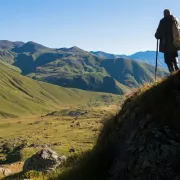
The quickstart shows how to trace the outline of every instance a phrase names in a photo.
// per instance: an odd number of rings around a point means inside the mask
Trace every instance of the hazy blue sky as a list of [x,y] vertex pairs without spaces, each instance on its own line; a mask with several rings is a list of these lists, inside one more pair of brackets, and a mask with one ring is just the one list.
[[19,41],[33,41],[51,47],[66,47],[77,46],[86,50],[100,50],[112,53],[124,54],[123,53],[129,54],[137,51],[152,50],[156,50],[156,41],[154,37],[154,34],[161,18],[162,18],[164,8],[170,8],[173,14],[180,18],[180,0],[1,0],[0,9],[0,15],[1,19],[0,24],[0,39],[4,40]]

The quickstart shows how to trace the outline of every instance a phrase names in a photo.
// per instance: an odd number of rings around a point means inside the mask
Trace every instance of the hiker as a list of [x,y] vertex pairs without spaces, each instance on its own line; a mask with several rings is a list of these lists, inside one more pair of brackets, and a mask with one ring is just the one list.
[[155,34],[155,38],[158,39],[160,39],[159,52],[165,53],[164,54],[164,58],[165,62],[167,65],[170,73],[172,74],[172,72],[179,70],[178,63],[178,51],[176,47],[174,46],[173,41],[173,17],[171,14],[170,10],[166,9],[164,11],[164,18],[161,19],[159,23],[159,25]]

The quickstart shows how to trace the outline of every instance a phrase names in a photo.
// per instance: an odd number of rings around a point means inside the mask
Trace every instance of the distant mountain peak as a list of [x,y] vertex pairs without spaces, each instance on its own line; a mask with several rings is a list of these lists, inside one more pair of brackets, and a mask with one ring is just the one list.
[[69,48],[69,50],[78,51],[84,51],[84,50],[76,46],[72,46],[74,47]]
[[106,58],[111,59],[118,58],[122,58],[127,57],[125,55],[121,55],[108,53],[101,51],[90,51],[90,53],[97,56],[101,58],[105,58],[106,60]]
[[90,52],[84,50],[76,46],[72,46],[74,47],[66,48],[60,48],[55,50],[58,50],[69,53],[84,53],[82,54],[86,53],[90,54]]
[[24,44],[20,47],[16,48],[15,47],[12,51],[19,53],[26,52],[33,53],[40,50],[44,50],[42,49],[46,50],[51,49],[47,47],[40,44],[36,43],[32,41],[28,41],[28,42]]
[[80,48],[76,46],[72,46],[72,47],[69,48],[71,49],[80,49]]
[[28,41],[28,42],[23,45],[25,46],[26,45],[35,46],[41,48],[49,48],[45,46],[38,43],[32,41]]
[[39,44],[34,42],[35,41],[29,41],[25,43],[28,44]]
[[14,42],[7,40],[0,40],[0,49],[9,50],[10,50],[14,48],[19,47],[25,44],[24,42],[20,41],[14,41]]

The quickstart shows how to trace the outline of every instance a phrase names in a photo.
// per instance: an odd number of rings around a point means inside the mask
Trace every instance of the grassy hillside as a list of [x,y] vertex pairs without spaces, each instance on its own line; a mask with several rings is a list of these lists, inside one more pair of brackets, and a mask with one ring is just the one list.
[[21,69],[17,67],[3,61],[0,61],[0,65],[3,65],[9,69],[10,69],[19,73],[22,73]]
[[63,106],[64,108],[72,106],[76,106],[91,103],[98,101],[103,103],[108,99],[114,100],[119,97],[110,94],[96,93],[74,89],[68,89],[53,85],[33,80],[27,77],[25,77],[1,64],[0,65],[0,89],[1,87],[0,96],[0,101],[1,107],[0,112],[0,116],[6,117],[11,116],[31,115],[36,114],[45,113],[52,110],[59,109]]
[[85,73],[87,74],[79,75],[74,75],[70,74],[68,75],[56,74],[52,76],[53,75],[36,75],[36,79],[54,84],[66,87],[79,88],[79,89],[95,91],[102,92],[104,91],[110,93],[119,94],[123,94],[129,92],[127,91],[131,91],[127,87],[122,84],[121,84],[111,77],[107,75],[104,75],[96,73]]
[[[123,94],[129,92],[130,89],[140,85],[144,82],[148,82],[153,80],[154,76],[154,69],[151,65],[138,62],[134,62],[133,60],[124,58],[116,59],[112,59],[119,57],[100,52],[93,54],[89,52],[83,50],[75,46],[70,48],[61,48],[57,49],[49,48],[34,42],[28,42],[23,44],[15,42],[14,43],[6,42],[6,47],[4,41],[0,41],[0,60],[8,63],[17,67],[21,70],[23,75],[42,81],[65,87],[79,88],[79,89],[118,94]],[[163,70],[159,70],[159,76],[161,77],[166,74]],[[103,60],[104,56],[111,58],[111,59],[104,59]]]
[[12,51],[0,49],[0,61],[2,61],[6,63],[8,63],[12,65],[13,64],[15,59],[16,53],[10,52]]

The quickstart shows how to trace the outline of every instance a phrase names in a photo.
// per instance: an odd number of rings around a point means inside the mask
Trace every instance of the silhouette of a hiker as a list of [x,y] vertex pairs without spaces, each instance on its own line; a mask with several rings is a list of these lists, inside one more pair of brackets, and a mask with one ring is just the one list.
[[156,31],[155,36],[156,39],[160,39],[159,49],[159,53],[160,52],[164,53],[164,58],[165,62],[167,65],[170,73],[171,73],[175,71],[179,70],[178,63],[178,52],[174,45],[173,44],[173,27],[172,29],[173,23],[173,17],[170,12],[170,10],[166,9],[164,11],[164,18],[161,19],[159,23],[159,25]]

